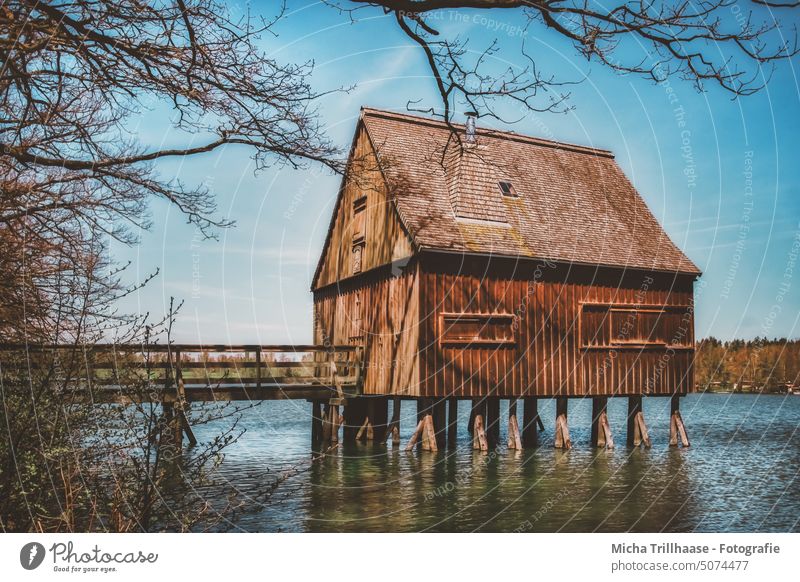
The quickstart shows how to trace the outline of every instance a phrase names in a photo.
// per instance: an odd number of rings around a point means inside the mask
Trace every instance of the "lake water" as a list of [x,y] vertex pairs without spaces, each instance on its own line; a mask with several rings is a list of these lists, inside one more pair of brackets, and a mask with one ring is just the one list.
[[[625,448],[626,398],[609,400],[609,417],[617,449],[595,451],[588,446],[591,401],[570,400],[569,423],[574,449],[561,452],[553,448],[554,401],[540,399],[539,410],[545,424],[539,448],[517,452],[502,446],[492,453],[473,452],[467,428],[468,401],[460,401],[458,446],[455,451],[406,453],[403,449],[415,426],[416,408],[412,401],[403,402],[402,446],[354,445],[342,447],[334,454],[313,462],[310,446],[310,404],[303,401],[269,401],[244,412],[239,425],[247,431],[227,452],[219,474],[239,491],[247,506],[232,528],[245,531],[358,532],[579,531],[710,532],[800,531],[800,396],[707,394],[684,397],[681,408],[692,445],[687,449],[668,447],[669,398],[644,398],[644,411],[653,444],[652,450]],[[287,469],[296,471],[266,503],[249,498],[265,483]],[[199,438],[209,437],[215,428],[208,426],[197,431]],[[506,419],[507,402],[503,401],[501,412]]]

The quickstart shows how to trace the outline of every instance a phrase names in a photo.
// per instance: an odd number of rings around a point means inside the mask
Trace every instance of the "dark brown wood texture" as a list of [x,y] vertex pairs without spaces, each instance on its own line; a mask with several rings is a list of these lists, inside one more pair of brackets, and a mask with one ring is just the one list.
[[388,196],[386,185],[378,165],[375,151],[363,126],[360,123],[355,137],[347,172],[344,178],[312,287],[318,289],[358,275],[353,269],[353,257],[354,247],[360,247],[360,273],[394,262],[401,265],[411,257],[413,251],[410,237],[404,231],[393,202]]
[[[420,285],[421,318],[420,337],[420,396],[584,396],[687,393],[693,385],[691,364],[694,344],[692,300],[692,277],[553,264],[544,262],[426,254],[421,264]],[[515,317],[514,342],[478,343],[469,346],[449,344],[441,341],[441,314],[511,314]],[[590,334],[612,328],[605,320],[618,305],[627,312],[647,311],[646,319],[663,312],[667,320],[658,330],[668,335],[665,342],[613,341],[610,332],[604,341],[589,341]],[[643,326],[652,326],[650,318],[633,326],[641,336]]]
[[359,277],[315,292],[315,341],[327,345],[364,345],[363,394],[418,395],[419,365],[419,278],[416,261],[411,261],[399,275],[397,268],[389,266],[366,273]]

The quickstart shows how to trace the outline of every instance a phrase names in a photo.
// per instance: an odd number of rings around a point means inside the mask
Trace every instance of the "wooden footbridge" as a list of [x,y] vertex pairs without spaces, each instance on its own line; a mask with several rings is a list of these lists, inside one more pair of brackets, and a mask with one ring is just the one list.
[[[81,399],[89,398],[98,403],[124,403],[163,397],[168,401],[178,396],[186,402],[297,399],[316,400],[357,396],[361,390],[362,363],[361,348],[352,346],[284,345],[121,344],[53,345],[0,344],[0,363],[5,375],[49,368],[56,374],[55,383],[64,385],[66,394]],[[14,360],[2,357],[15,354]]]

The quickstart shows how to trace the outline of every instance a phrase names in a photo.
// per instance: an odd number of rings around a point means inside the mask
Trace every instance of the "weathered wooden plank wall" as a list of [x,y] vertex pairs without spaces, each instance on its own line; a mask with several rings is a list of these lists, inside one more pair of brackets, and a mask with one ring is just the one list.
[[[426,255],[421,264],[420,293],[422,325],[420,332],[420,396],[449,396],[472,397],[492,394],[503,397],[528,395],[561,396],[687,393],[693,385],[691,365],[694,345],[691,278],[606,270],[573,266],[558,266],[528,261],[468,259]],[[442,345],[442,313],[513,314],[515,342],[479,345]],[[636,311],[666,306],[657,335],[667,334],[670,340],[659,346],[634,340],[643,333],[648,320],[636,318],[629,337],[617,337],[611,342],[608,304],[624,305]],[[587,304],[588,318],[580,316]]]
[[417,395],[419,379],[419,275],[417,261],[411,261],[400,274],[397,268],[387,267],[374,270],[358,278],[315,291],[315,325],[314,336],[316,343],[351,344],[364,346],[364,394],[384,394]]
[[[406,262],[413,254],[411,241],[399,220],[392,201],[388,197],[385,182],[378,166],[375,153],[363,124],[359,124],[347,173],[342,185],[342,195],[336,206],[314,283],[315,290],[356,275],[353,271],[353,246],[357,239],[363,239],[363,253],[360,272],[364,272],[394,262]],[[355,213],[362,208],[363,216],[356,218]]]

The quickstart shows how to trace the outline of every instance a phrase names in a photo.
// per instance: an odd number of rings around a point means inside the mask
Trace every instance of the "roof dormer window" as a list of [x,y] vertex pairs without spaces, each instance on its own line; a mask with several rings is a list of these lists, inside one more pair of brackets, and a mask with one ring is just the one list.
[[518,197],[518,194],[512,183],[506,180],[504,181],[499,181],[498,185],[503,195],[509,197]]

